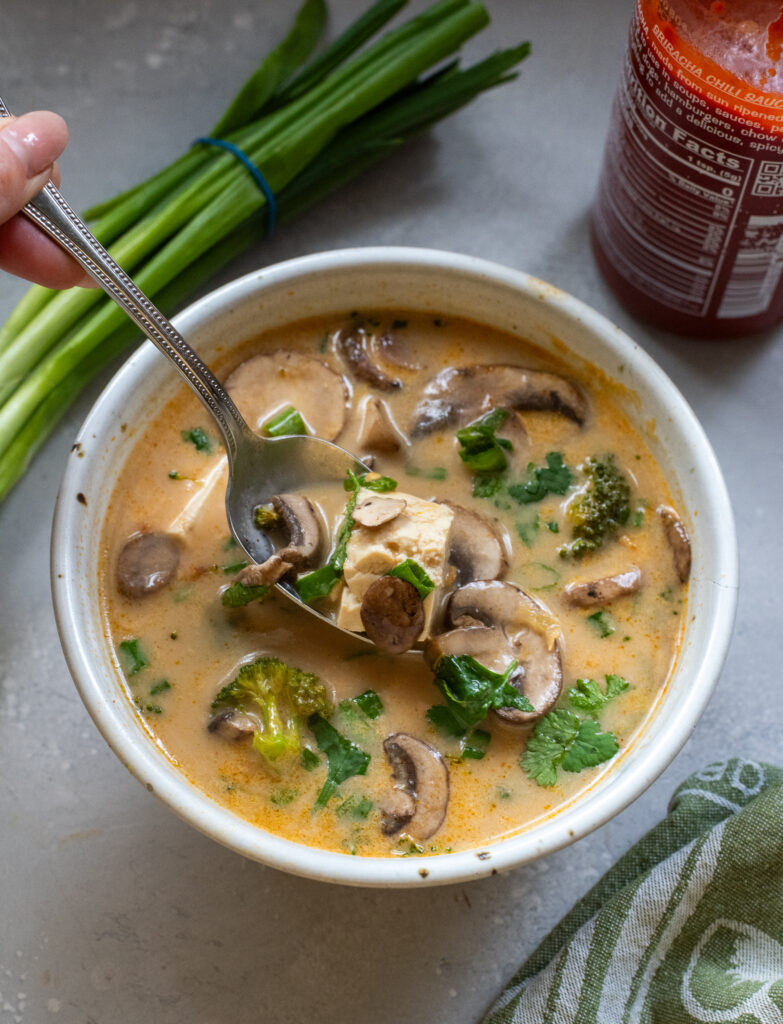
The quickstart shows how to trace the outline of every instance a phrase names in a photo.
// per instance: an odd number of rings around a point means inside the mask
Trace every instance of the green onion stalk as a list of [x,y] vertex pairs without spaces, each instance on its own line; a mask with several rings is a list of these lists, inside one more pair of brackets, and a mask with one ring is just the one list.
[[[360,174],[411,139],[483,92],[517,77],[514,70],[530,51],[528,42],[497,53],[464,70],[455,57],[463,43],[489,22],[483,5],[467,0],[443,0],[361,49],[402,7],[406,0],[379,0],[308,64],[326,23],[325,0],[305,0],[288,35],[244,84],[211,133],[237,144],[258,167],[276,196],[277,220],[282,223]],[[94,233],[162,310],[172,312],[206,281],[263,235],[268,213],[266,198],[236,157],[208,146],[196,146],[148,180],[85,212]],[[29,289],[0,330],[0,501],[7,495],[67,408],[89,381],[138,339],[138,330],[102,291],[94,289],[53,290],[35,286]]]

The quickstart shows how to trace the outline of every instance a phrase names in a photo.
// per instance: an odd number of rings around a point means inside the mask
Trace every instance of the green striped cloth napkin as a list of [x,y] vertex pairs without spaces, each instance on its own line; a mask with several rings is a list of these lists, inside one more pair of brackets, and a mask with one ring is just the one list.
[[667,817],[629,850],[566,916],[513,977],[486,1017],[484,1024],[691,1024],[695,1022],[746,1024],[783,1024],[783,769],[739,758],[712,763],[687,779],[674,794]]

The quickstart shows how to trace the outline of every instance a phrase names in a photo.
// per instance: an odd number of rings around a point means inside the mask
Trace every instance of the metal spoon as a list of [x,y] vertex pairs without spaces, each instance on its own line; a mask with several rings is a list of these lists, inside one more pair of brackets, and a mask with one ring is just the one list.
[[[368,469],[349,452],[330,442],[311,436],[293,436],[270,439],[254,434],[218,380],[163,315],[110,256],[51,182],[21,210],[67,251],[170,360],[204,404],[220,428],[227,454],[229,473],[226,495],[226,515],[231,532],[247,555],[260,564],[275,552],[268,536],[254,525],[254,509],[276,494],[307,491],[313,484],[344,481],[348,469],[361,474]],[[278,587],[319,618],[339,629],[334,620],[303,604],[293,584],[279,582]],[[0,98],[0,118],[12,116]],[[358,634],[343,630],[356,639],[368,639]]]

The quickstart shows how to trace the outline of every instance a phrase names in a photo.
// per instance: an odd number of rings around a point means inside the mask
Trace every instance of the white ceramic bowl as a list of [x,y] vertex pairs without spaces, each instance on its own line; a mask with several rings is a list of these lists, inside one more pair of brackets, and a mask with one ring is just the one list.
[[583,359],[622,383],[616,394],[628,417],[643,430],[651,420],[657,425],[651,444],[684,511],[694,546],[688,621],[681,657],[652,717],[591,788],[550,818],[485,848],[425,858],[363,858],[306,847],[267,833],[220,807],[186,780],[149,739],[123,689],[123,680],[107,637],[98,599],[97,573],[102,523],[115,482],[140,430],[122,431],[122,423],[141,429],[183,384],[149,341],[117,373],[94,406],[79,435],[80,451],[71,455],[57,503],[53,532],[52,575],[55,610],[65,655],[83,701],[109,745],[141,782],[196,828],[243,855],[284,870],[319,879],[369,886],[417,886],[469,880],[518,865],[569,844],[607,821],[642,793],[680,750],[705,707],[725,657],[736,605],[737,551],[731,506],[715,456],[694,414],[674,385],[642,349],[609,321],[574,298],[532,277],[485,261],[438,251],[400,248],[369,248],[337,251],[293,260],[244,276],[198,301],[176,318],[177,327],[208,362],[215,351],[266,329],[311,315],[343,313],[352,308],[402,308],[464,316],[519,335],[561,356],[564,344],[578,365]]

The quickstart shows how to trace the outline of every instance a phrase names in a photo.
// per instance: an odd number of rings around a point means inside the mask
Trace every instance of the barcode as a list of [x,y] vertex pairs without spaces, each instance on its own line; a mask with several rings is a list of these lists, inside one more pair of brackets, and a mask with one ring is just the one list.
[[718,314],[719,318],[734,318],[755,315],[765,312],[772,299],[783,272],[783,216],[751,216],[749,220],[729,278],[726,284]]

